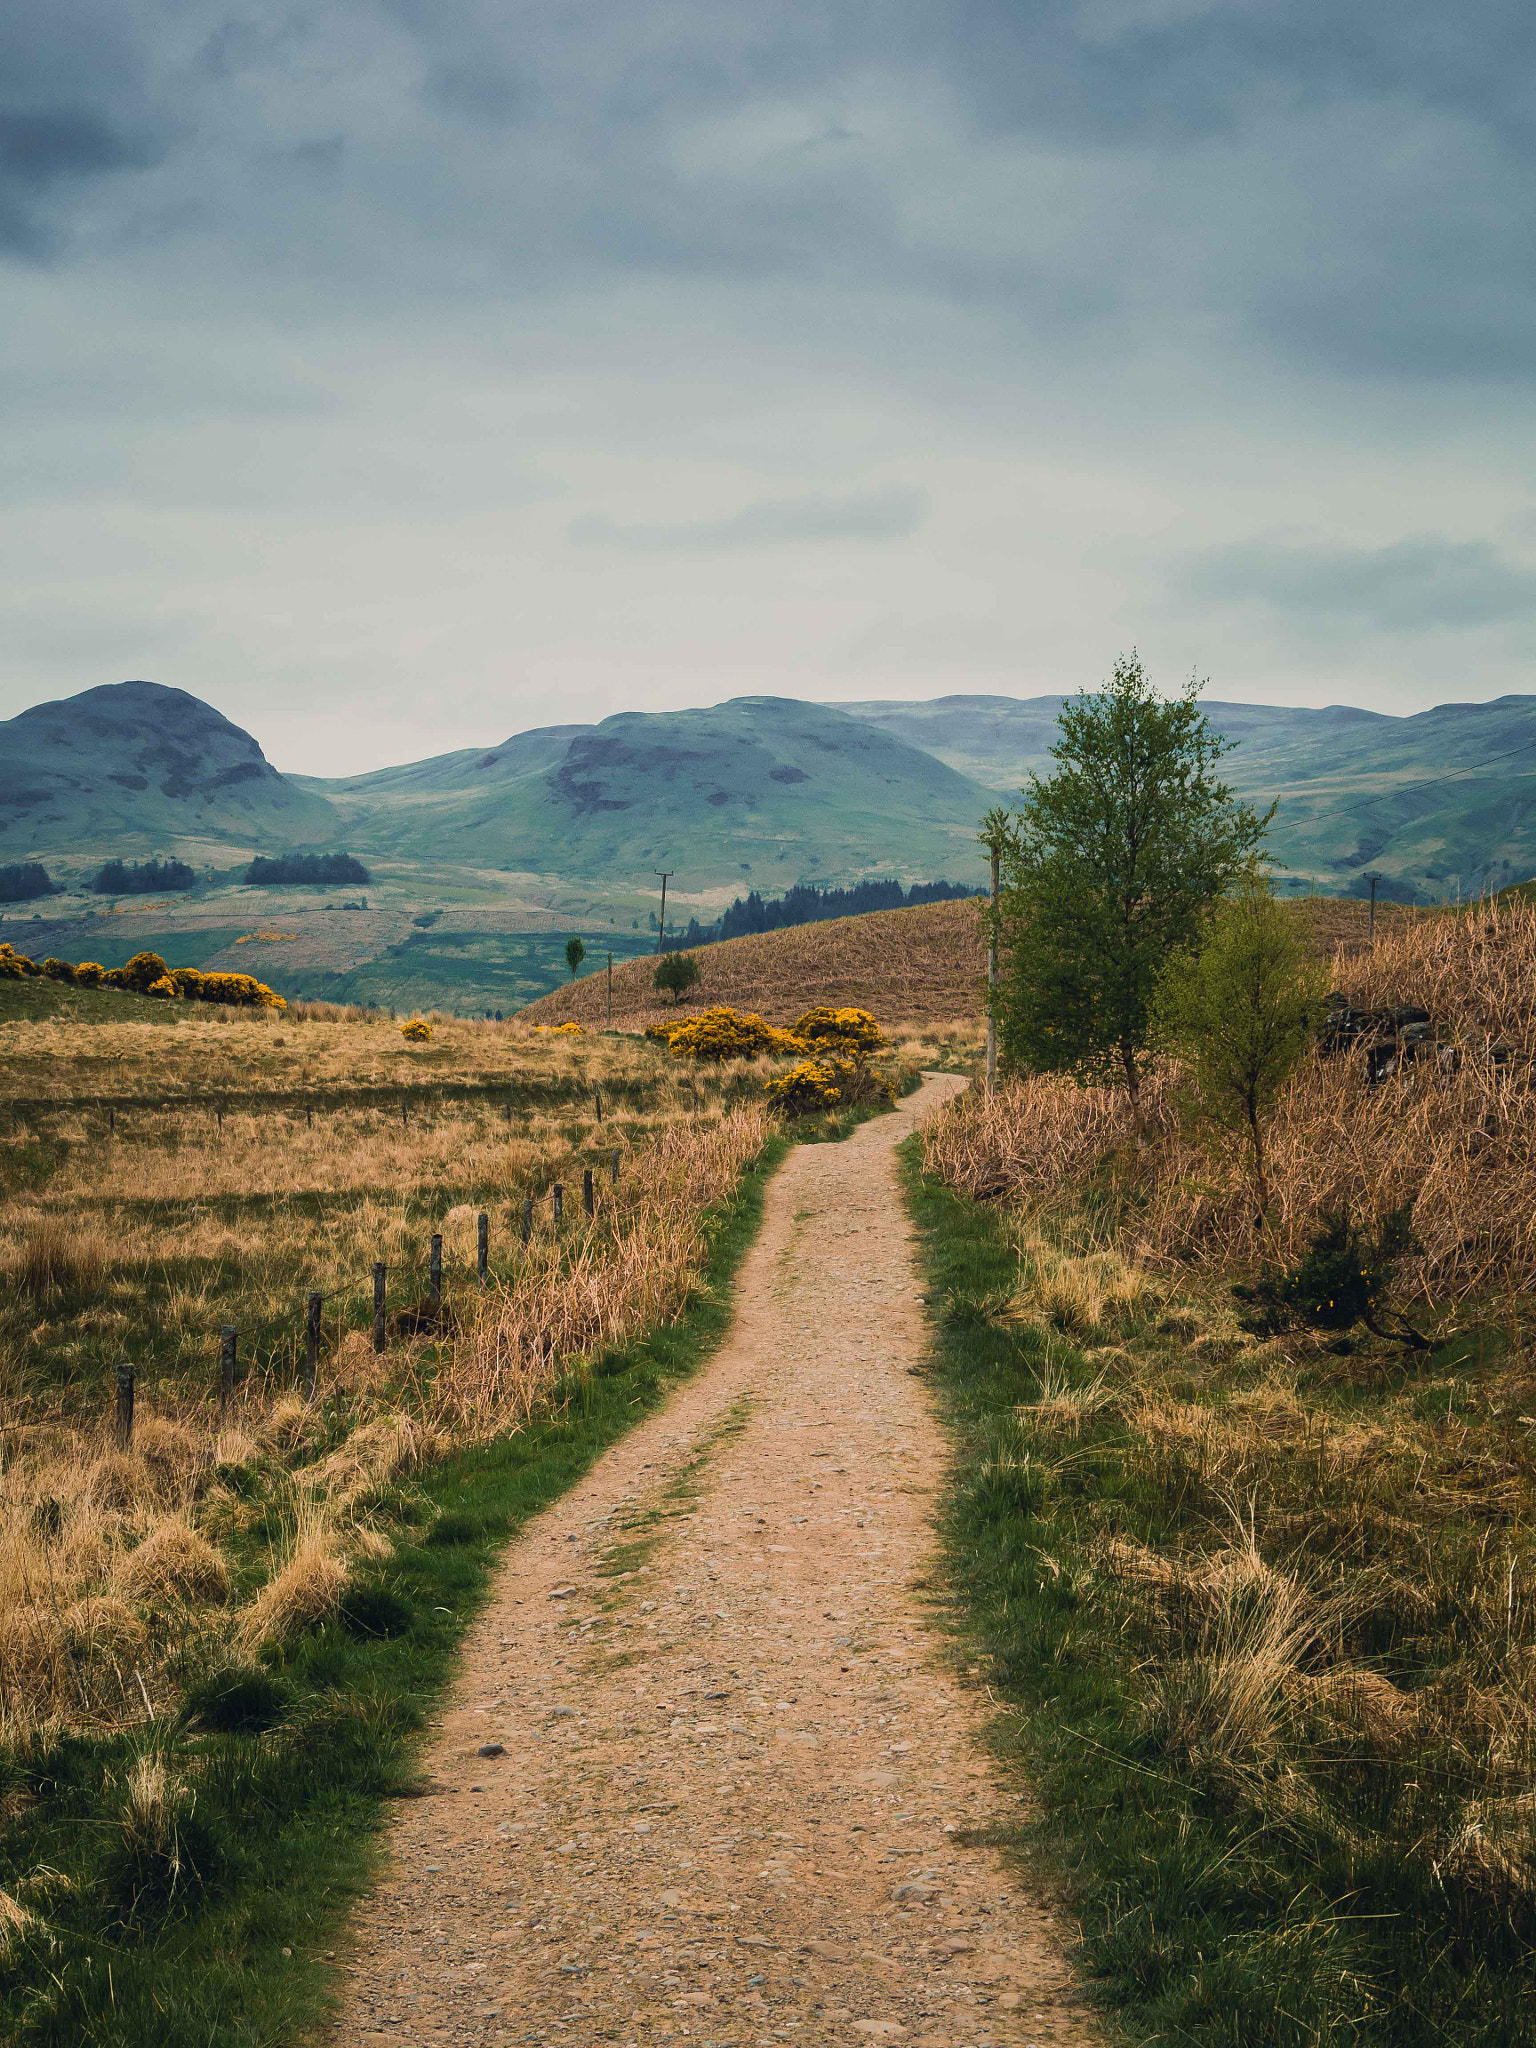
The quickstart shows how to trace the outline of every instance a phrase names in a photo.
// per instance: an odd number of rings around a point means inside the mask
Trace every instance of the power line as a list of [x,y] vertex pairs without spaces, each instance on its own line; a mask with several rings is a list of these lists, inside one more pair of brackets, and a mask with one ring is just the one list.
[[1360,809],[1413,791],[1432,788],[1477,775],[1493,764],[1536,749],[1536,738],[1518,746],[1487,757],[1481,762],[1459,771],[1453,771],[1443,776],[1402,784],[1393,789],[1313,812],[1302,822],[1310,823],[1316,820]]

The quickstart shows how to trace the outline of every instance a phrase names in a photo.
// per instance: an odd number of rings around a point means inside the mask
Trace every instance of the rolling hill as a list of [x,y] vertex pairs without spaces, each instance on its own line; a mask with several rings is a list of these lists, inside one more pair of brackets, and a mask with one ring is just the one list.
[[704,710],[618,714],[595,726],[541,728],[479,753],[467,752],[347,781],[304,780],[303,787],[334,807],[350,847],[391,856],[458,860],[482,868],[548,872],[634,884],[661,868],[676,869],[690,890],[728,896],[739,887],[779,889],[805,878],[840,882],[893,874],[907,880],[980,878],[973,822],[990,799],[982,787],[926,751],[838,710],[780,698],[747,697]]
[[[1536,696],[1517,695],[1482,703],[1448,704],[1402,718],[1345,706],[1310,709],[1202,701],[1215,728],[1235,744],[1223,770],[1235,789],[1260,804],[1278,803],[1269,841],[1272,852],[1301,885],[1360,893],[1367,869],[1382,873],[1384,893],[1439,902],[1502,885],[1536,870]],[[845,705],[843,709],[920,748],[994,791],[1016,792],[1029,772],[1045,773],[1063,696],[1026,699],[959,695],[923,703],[874,702]]]
[[[727,940],[695,952],[703,981],[680,1009],[654,987],[655,955],[613,965],[612,1026],[617,1030],[638,1031],[651,1022],[724,1002],[784,1026],[816,1004],[853,1004],[868,1009],[886,1025],[978,1021],[984,1017],[985,949],[980,933],[979,905],[973,898],[880,912]],[[1365,945],[1368,907],[1357,900],[1318,897],[1288,906],[1316,953],[1330,960],[1340,946],[1354,951]],[[574,1019],[588,1029],[603,1029],[607,1015],[607,976],[601,969],[538,999],[520,1013],[527,1022],[554,1024]],[[1419,913],[1386,903],[1377,908],[1378,932]]]
[[10,859],[23,853],[146,852],[229,842],[239,848],[318,840],[335,834],[338,820],[323,799],[299,788],[269,764],[255,738],[189,693],[142,680],[90,689],[74,697],[34,706],[0,725],[0,847]]

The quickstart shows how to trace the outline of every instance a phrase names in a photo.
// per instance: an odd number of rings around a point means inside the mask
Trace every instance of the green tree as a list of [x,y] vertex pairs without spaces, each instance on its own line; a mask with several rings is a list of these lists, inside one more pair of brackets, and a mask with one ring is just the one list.
[[576,976],[585,958],[586,950],[581,938],[574,935],[567,940],[565,948],[565,956],[572,980]]
[[1257,871],[1249,871],[1233,894],[1213,908],[1197,948],[1172,953],[1160,975],[1153,1005],[1154,1039],[1182,1061],[1199,1119],[1246,1151],[1259,1224],[1264,1226],[1270,1203],[1266,1151],[1267,1131],[1282,1092],[1312,1043],[1327,985],[1324,967],[1308,954],[1292,921]]
[[697,963],[693,956],[687,953],[671,952],[663,955],[655,968],[653,980],[657,988],[671,992],[675,1003],[680,1004],[688,991],[699,984],[701,977]]
[[1063,707],[1051,778],[1031,777],[1003,858],[1002,934],[1011,965],[997,999],[1003,1057],[1018,1068],[1073,1073],[1084,1079],[1122,1079],[1137,1110],[1143,1059],[1149,1044],[1149,1011],[1159,972],[1172,950],[1193,945],[1203,913],[1242,875],[1269,822],[1236,798],[1214,771],[1228,745],[1197,709],[1198,681],[1170,702],[1157,698],[1135,652],[1118,660],[1110,684]]

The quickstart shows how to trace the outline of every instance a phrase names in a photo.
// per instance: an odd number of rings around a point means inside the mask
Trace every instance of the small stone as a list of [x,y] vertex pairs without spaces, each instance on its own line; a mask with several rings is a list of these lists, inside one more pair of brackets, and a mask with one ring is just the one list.
[[[505,1746],[499,1742],[490,1742],[478,1746],[477,1755],[482,1758],[489,1758],[501,1756],[506,1754]],[[477,1790],[482,1788],[475,1786],[471,1790]]]
[[553,1707],[548,1710],[548,1717],[562,1719],[575,1717],[575,1709],[569,1706],[561,1705]]

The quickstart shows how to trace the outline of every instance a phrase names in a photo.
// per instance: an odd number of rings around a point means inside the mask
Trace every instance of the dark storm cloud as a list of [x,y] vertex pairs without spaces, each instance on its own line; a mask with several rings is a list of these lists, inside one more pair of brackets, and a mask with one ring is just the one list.
[[[276,227],[242,186],[288,120],[349,139],[352,166],[329,222],[308,220],[293,261],[313,261],[328,232],[347,244],[421,234],[427,267],[475,250],[487,294],[535,288],[562,271],[801,276],[983,304],[1042,333],[1203,317],[1247,343],[1356,372],[1525,375],[1536,310],[1536,258],[1531,239],[1534,16],[1503,0],[1467,16],[1421,0],[1367,0],[1346,10],[1317,0],[1097,0],[1030,6],[986,0],[951,8],[894,0],[856,10],[594,0],[562,10],[524,5],[314,4],[281,16],[136,0],[110,12],[74,4],[5,34],[0,61],[18,141],[0,179],[18,219],[44,178],[54,224],[108,171],[143,167],[172,142],[162,109],[178,108],[173,166],[154,193],[161,209],[182,183],[235,241]],[[89,45],[100,20],[127,59],[70,107],[28,97],[28,68],[42,81],[100,68]],[[983,160],[998,149],[1023,152],[1003,178]],[[777,101],[787,110],[781,136],[759,115]]]
[[569,538],[579,546],[620,548],[644,552],[711,551],[846,539],[872,541],[907,538],[919,528],[928,510],[927,494],[919,490],[898,489],[841,498],[819,497],[754,503],[723,519],[666,524],[620,523],[602,515],[586,515],[570,523]]
[[1377,548],[1253,542],[1211,551],[1186,568],[1185,587],[1196,600],[1221,604],[1260,604],[1297,615],[1393,632],[1467,628],[1536,617],[1536,573],[1485,542],[1455,542],[1431,534]]

